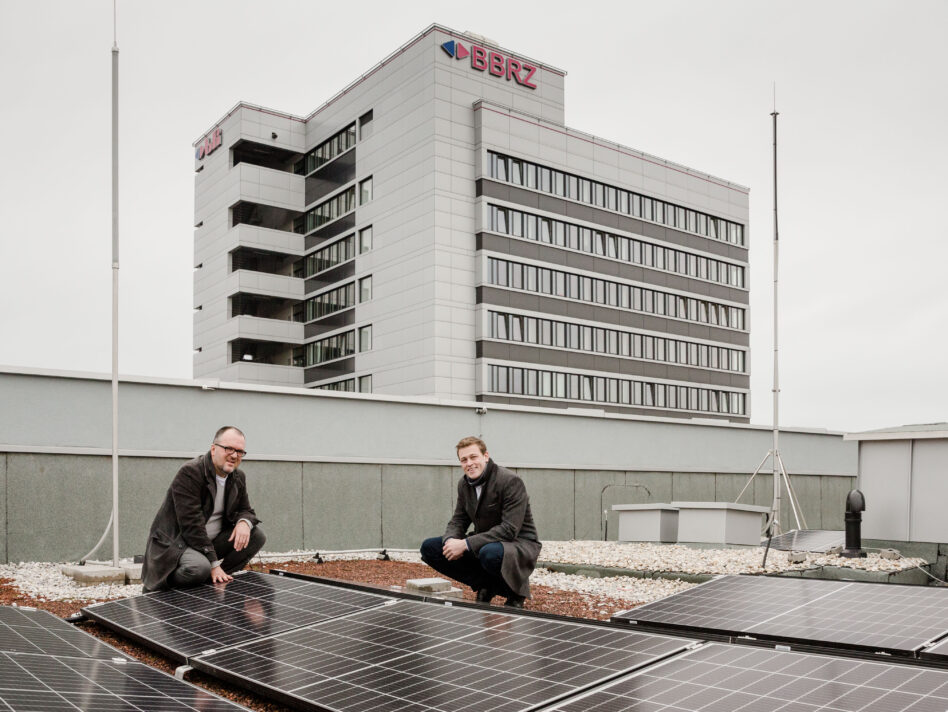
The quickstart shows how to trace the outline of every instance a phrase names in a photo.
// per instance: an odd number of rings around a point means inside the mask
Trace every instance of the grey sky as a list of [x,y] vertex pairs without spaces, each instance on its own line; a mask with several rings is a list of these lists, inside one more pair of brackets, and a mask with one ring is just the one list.
[[[948,419],[948,306],[943,279],[948,250],[944,195],[948,194],[948,41],[948,2],[565,2],[485,4],[436,2],[118,1],[118,34],[121,57],[121,373],[191,378],[193,171],[191,143],[240,99],[303,116],[433,22],[486,35],[506,48],[566,70],[566,118],[570,126],[751,187],[752,421],[769,424],[772,416],[772,205],[770,112],[775,81],[780,118],[781,350],[781,423],[851,430]],[[111,368],[110,64],[112,1],[0,1],[0,132],[6,138],[0,172],[3,218],[0,236],[0,365],[106,372]]]

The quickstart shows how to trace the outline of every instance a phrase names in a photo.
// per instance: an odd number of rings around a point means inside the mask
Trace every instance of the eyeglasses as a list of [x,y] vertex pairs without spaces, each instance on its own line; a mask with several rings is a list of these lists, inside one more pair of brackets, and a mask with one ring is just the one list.
[[245,457],[248,453],[244,450],[238,449],[233,447],[221,445],[220,443],[214,442],[213,444],[223,449],[228,456],[234,454],[241,458]]

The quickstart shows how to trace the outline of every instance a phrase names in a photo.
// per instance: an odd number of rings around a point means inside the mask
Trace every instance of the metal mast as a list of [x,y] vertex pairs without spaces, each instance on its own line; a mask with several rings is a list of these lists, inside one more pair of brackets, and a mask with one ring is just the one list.
[[782,498],[782,486],[786,485],[788,499],[798,529],[806,529],[806,523],[797,501],[779,451],[779,412],[778,327],[779,323],[778,314],[779,241],[778,218],[777,171],[777,119],[778,113],[775,107],[772,113],[773,149],[773,209],[774,219],[773,226],[774,236],[773,261],[773,443],[771,448],[754,471],[750,479],[736,499],[739,500],[766,462],[768,457],[772,459],[773,487],[773,498],[765,532],[768,537],[768,541],[761,566],[765,565],[772,537],[782,532],[780,517]]
[[112,516],[113,538],[113,566],[119,567],[119,523],[118,462],[118,321],[119,317],[118,302],[119,278],[119,212],[118,189],[118,84],[119,54],[116,29],[117,0],[113,0],[112,90],[112,366],[111,383],[112,405]]

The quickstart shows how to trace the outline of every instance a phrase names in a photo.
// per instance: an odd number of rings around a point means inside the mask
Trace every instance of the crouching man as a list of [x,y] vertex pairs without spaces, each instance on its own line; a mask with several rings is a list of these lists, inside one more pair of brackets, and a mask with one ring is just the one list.
[[151,526],[142,569],[143,590],[147,592],[169,588],[198,585],[206,582],[225,583],[233,580],[231,574],[242,569],[261,548],[266,538],[250,505],[245,476],[238,466],[245,455],[245,437],[237,427],[225,426],[218,430],[207,453],[186,463],[179,469]]
[[[496,464],[490,457],[485,443],[477,437],[466,437],[457,444],[456,452],[464,473],[459,482],[456,508],[443,536],[426,539],[421,546],[421,555],[424,562],[442,574],[469,586],[475,591],[477,602],[489,603],[495,595],[505,596],[505,606],[522,608],[526,597],[530,595],[529,578],[535,566],[541,547],[524,483],[516,474]],[[473,534],[467,533],[473,523]]]

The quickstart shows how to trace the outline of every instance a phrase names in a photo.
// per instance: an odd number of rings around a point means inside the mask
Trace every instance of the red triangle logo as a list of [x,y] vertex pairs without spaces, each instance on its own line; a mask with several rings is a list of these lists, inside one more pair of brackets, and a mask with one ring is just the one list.
[[460,42],[457,42],[456,47],[456,59],[462,59],[470,55],[470,51],[464,47]]

